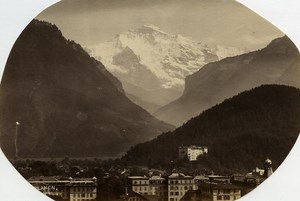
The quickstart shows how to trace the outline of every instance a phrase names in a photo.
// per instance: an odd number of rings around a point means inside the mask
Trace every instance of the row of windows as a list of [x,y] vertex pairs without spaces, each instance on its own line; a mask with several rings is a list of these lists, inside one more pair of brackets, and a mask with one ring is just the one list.
[[136,192],[142,195],[151,195],[162,196],[160,197],[164,196],[164,192],[154,192],[156,193],[152,192],[147,193],[149,192]]
[[151,187],[146,186],[144,187],[140,187],[134,186],[133,189],[135,191],[139,191],[137,190],[144,191],[142,190],[147,191],[148,189],[151,190],[161,190],[161,191],[165,188],[163,186],[157,187],[149,186]]
[[153,181],[153,180],[148,182],[151,184],[163,184],[163,181],[159,180],[155,180]]
[[148,188],[146,187],[133,187],[133,191],[148,191]]
[[71,197],[75,197],[73,198],[77,197],[81,198],[79,197],[86,198],[84,197],[90,198],[88,197],[93,197],[93,194],[92,193],[86,194],[87,193],[83,193],[79,194],[71,194]]
[[[223,196],[217,196],[217,200],[231,200],[229,195],[225,195]],[[236,200],[241,197],[237,196],[232,196],[233,200]]]
[[77,187],[73,188],[73,191],[76,192],[86,192],[84,191],[88,192],[92,192],[95,188],[82,188]]
[[76,199],[71,199],[71,201],[94,201],[96,199],[78,199],[74,198]]
[[224,194],[237,193],[240,191],[236,189],[233,190],[229,189],[222,189],[224,190],[219,189],[218,192],[218,194],[222,194],[223,193]]
[[217,196],[217,200],[230,200],[230,196],[226,195],[222,196]]
[[189,184],[193,183],[193,180],[169,180],[169,184]]
[[161,191],[165,188],[161,186],[162,187],[149,187],[150,190],[161,190]]
[[191,186],[183,186],[185,187],[181,186],[170,186],[170,190],[191,190],[194,188]]
[[148,181],[133,181],[134,186],[135,185],[140,185],[138,184],[143,185],[148,184]]
[[183,193],[181,192],[170,192],[170,196],[176,196],[183,195]]
[[48,193],[46,192],[52,193],[63,192],[61,189],[61,191],[57,189],[37,189],[43,193]]

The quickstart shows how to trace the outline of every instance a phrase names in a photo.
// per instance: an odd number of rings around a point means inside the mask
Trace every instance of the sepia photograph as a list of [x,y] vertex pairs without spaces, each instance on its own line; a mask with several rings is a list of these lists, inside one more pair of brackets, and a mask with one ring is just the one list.
[[62,0],[42,12],[30,22],[15,42],[7,61],[0,86],[0,146],[5,155],[21,175],[35,188],[55,201],[206,201],[237,200],[250,192],[271,176],[286,158],[296,141],[300,131],[300,56],[297,48],[287,35],[251,10],[234,0],[152,0]]

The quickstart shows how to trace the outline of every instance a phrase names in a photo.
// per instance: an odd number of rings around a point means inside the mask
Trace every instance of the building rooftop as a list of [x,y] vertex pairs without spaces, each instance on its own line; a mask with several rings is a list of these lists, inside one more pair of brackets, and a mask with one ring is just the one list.
[[56,183],[54,184],[73,185],[77,185],[75,186],[82,185],[96,185],[97,181],[96,183],[97,179],[95,177],[93,178],[76,178],[74,179],[70,177],[71,178],[64,178],[59,176],[55,176],[49,177],[39,176],[41,177],[32,177],[28,179],[29,183],[34,184],[47,184],[52,183],[50,184]]
[[226,183],[202,183],[198,185],[199,187],[199,189],[204,188],[219,189],[237,189],[237,190],[241,188],[232,184]]
[[165,179],[159,176],[155,176],[157,175],[150,177],[149,180],[165,180]]
[[239,187],[231,184],[225,183],[220,183],[215,185],[214,184],[213,189],[234,189],[238,190],[241,188]]
[[142,180],[140,179],[144,180],[148,180],[149,178],[145,176],[130,176],[127,178],[131,179],[135,179],[139,180],[137,179]]
[[170,179],[175,178],[181,178],[192,179],[192,176],[188,176],[183,174],[184,173],[173,173],[167,178],[172,178]]
[[208,175],[207,177],[209,178],[216,179],[229,178],[231,177],[229,176],[215,175]]
[[206,176],[202,175],[198,175],[194,177],[194,180],[208,180],[210,179]]
[[[58,176],[48,176],[50,177],[44,176],[33,176],[35,177],[31,177],[27,180],[30,182],[55,182],[64,181],[64,180],[62,177]],[[65,180],[65,181],[69,182],[68,181],[68,180]]]

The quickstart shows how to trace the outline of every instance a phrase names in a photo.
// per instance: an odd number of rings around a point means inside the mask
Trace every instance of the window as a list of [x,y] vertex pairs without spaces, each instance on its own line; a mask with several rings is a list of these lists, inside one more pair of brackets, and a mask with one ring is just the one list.
[[224,200],[230,200],[230,196],[226,195],[224,195]]
[[230,189],[225,189],[223,190],[224,194],[230,194]]
[[217,200],[222,200],[222,196],[217,196]]

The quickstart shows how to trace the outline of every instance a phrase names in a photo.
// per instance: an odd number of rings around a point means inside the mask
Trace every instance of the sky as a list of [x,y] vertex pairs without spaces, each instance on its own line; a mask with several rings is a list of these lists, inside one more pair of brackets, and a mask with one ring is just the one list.
[[37,19],[49,21],[57,25],[61,30],[64,36],[75,41],[84,46],[94,45],[103,42],[111,40],[114,36],[130,29],[134,29],[144,25],[154,25],[171,34],[180,34],[209,45],[218,45],[238,47],[253,50],[259,49],[264,47],[273,39],[284,35],[282,32],[261,17],[237,2],[233,0],[62,0],[62,1],[50,7],[37,16]]

